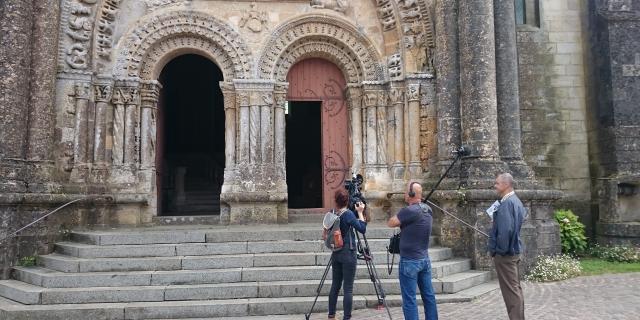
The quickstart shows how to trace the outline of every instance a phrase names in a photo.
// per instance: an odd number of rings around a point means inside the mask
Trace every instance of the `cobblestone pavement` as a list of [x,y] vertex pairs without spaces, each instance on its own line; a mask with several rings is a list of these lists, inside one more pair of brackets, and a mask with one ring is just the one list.
[[[640,320],[640,273],[629,273],[627,274],[582,277],[554,283],[522,283],[525,296],[526,319],[531,320],[569,320],[573,319],[588,320]],[[500,291],[497,290],[472,302],[452,304],[438,304],[439,318],[459,320],[474,319],[500,320],[507,319],[506,311]],[[387,319],[386,311],[370,310],[354,310],[352,320],[360,320]],[[251,320],[269,320],[273,319],[284,320],[304,319],[304,314],[295,316],[281,316],[257,317]],[[403,319],[401,308],[392,308],[393,319]],[[325,314],[314,314],[311,319],[327,319]]]

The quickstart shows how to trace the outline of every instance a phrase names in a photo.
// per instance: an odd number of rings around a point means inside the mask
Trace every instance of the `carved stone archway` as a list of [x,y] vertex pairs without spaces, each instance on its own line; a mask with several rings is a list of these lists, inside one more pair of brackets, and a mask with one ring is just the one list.
[[247,78],[251,69],[251,60],[249,51],[238,33],[226,24],[211,16],[204,13],[192,11],[181,11],[167,13],[148,18],[144,21],[121,42],[119,46],[121,50],[115,65],[114,76],[118,78],[139,78],[143,80],[155,80],[165,62],[177,54],[187,51],[203,55],[213,60],[223,72],[225,79],[243,79]]
[[382,81],[386,78],[380,56],[372,42],[364,36],[353,26],[347,22],[326,16],[308,15],[286,22],[273,31],[273,37],[268,40],[258,60],[258,77],[264,79],[273,79],[278,82],[285,82],[288,70],[297,62],[306,58],[314,57],[323,58],[333,62],[342,70],[348,83],[361,83],[365,81]]

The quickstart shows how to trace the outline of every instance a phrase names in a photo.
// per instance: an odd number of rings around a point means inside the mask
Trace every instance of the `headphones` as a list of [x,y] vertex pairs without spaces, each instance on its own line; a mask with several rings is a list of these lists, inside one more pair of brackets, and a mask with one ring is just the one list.
[[418,183],[414,181],[415,182],[411,182],[409,188],[407,195],[410,197],[415,197],[416,194],[415,193],[413,190],[413,185]]

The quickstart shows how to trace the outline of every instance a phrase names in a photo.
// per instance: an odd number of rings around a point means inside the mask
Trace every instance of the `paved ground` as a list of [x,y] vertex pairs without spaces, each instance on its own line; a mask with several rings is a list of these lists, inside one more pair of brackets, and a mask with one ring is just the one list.
[[[581,277],[560,282],[543,284],[535,283],[523,283],[525,297],[526,319],[531,320],[568,320],[572,319],[589,320],[636,320],[640,319],[640,272],[627,274]],[[464,320],[469,319],[496,320],[508,319],[499,289],[470,303],[446,304],[438,305],[440,319]],[[353,313],[353,320],[360,320],[387,319],[386,312],[375,310],[358,310]],[[299,320],[304,319],[304,315],[284,316],[255,317],[250,320]],[[393,319],[403,319],[401,308],[392,308]],[[327,319],[325,314],[314,314],[310,319]]]

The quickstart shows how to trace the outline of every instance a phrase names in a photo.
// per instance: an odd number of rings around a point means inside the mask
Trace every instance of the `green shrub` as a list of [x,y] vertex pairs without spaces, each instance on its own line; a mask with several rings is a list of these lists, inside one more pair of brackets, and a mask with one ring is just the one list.
[[640,253],[637,248],[621,246],[601,246],[597,244],[590,248],[589,253],[591,256],[599,258],[612,262],[626,262],[631,263],[640,262]]
[[578,221],[578,217],[570,210],[557,210],[554,215],[556,220],[560,226],[560,231],[562,247],[562,252],[569,254],[574,254],[582,252],[587,248],[587,239],[585,235],[585,226]]
[[582,270],[580,263],[578,260],[568,255],[548,256],[538,256],[538,260],[533,268],[525,277],[525,280],[539,282],[546,282],[563,280],[579,276],[581,274]]

